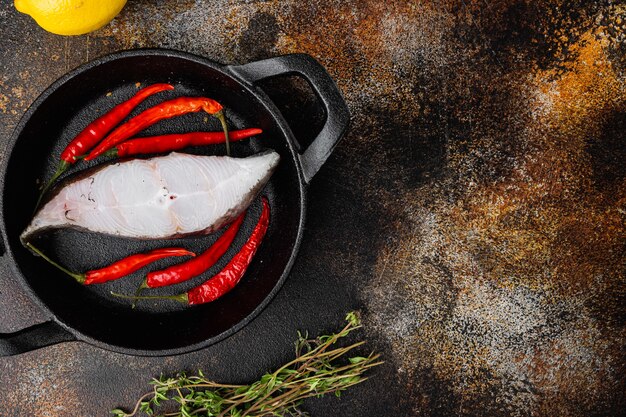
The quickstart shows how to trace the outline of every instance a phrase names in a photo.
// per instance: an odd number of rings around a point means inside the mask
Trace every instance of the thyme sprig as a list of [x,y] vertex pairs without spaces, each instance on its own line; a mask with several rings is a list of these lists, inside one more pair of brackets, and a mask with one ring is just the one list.
[[361,327],[358,315],[352,311],[346,317],[347,323],[344,328],[337,333],[310,339],[307,334],[298,333],[298,339],[295,344],[296,358],[282,366],[272,373],[266,373],[257,381],[249,385],[233,385],[214,382],[206,378],[202,371],[192,377],[182,373],[170,378],[162,377],[152,380],[153,390],[140,397],[131,413],[116,408],[111,412],[117,417],[131,417],[141,413],[152,417],[163,403],[174,401],[179,411],[167,412],[159,415],[166,417],[250,417],[273,416],[299,416],[306,415],[297,408],[305,398],[320,397],[331,393],[339,396],[345,390],[368,379],[362,375],[369,369],[380,365],[379,354],[372,353],[367,356],[353,356],[343,361],[344,356],[364,344],[363,340],[345,347],[334,347],[335,343]]

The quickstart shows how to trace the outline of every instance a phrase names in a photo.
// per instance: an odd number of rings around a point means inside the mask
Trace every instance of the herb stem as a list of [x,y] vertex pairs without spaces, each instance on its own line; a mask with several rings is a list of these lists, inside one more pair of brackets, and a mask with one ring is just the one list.
[[141,397],[130,415],[119,409],[113,410],[116,417],[131,417],[140,412],[153,415],[162,402],[174,400],[180,406],[178,411],[159,414],[164,417],[186,417],[204,415],[223,417],[261,417],[271,415],[294,415],[300,413],[298,407],[304,399],[332,394],[338,395],[345,390],[369,379],[363,374],[372,368],[382,364],[379,354],[372,353],[363,357],[356,356],[344,361],[348,354],[364,345],[364,341],[357,342],[344,347],[332,347],[336,342],[360,327],[358,317],[351,312],[346,318],[349,323],[337,333],[312,339],[299,333],[296,345],[296,357],[273,372],[264,374],[259,380],[249,385],[222,384],[208,380],[200,370],[197,376],[187,376],[181,373],[172,378],[163,378],[155,379],[151,382],[154,386],[151,392]]

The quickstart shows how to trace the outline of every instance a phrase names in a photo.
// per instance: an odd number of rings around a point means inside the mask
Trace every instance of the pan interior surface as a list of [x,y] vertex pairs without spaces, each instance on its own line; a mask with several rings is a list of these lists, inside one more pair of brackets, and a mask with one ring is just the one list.
[[[42,100],[35,103],[29,118],[21,124],[7,163],[3,200],[3,217],[9,248],[17,269],[36,298],[62,323],[77,332],[80,338],[110,349],[131,353],[180,352],[210,344],[240,325],[272,296],[280,282],[297,247],[302,214],[303,191],[294,155],[287,138],[263,100],[215,67],[202,62],[176,55],[152,55],[148,53],[106,59],[82,70],[42,96]],[[61,151],[87,124],[117,104],[129,98],[140,88],[156,82],[170,82],[176,90],[157,94],[143,102],[129,117],[161,101],[180,96],[207,96],[219,101],[225,108],[230,129],[257,127],[263,129],[263,134],[253,139],[231,144],[233,156],[242,157],[270,148],[282,155],[280,165],[261,194],[269,199],[271,210],[270,226],[262,244],[244,278],[231,292],[215,302],[198,306],[184,306],[173,301],[141,301],[133,311],[129,301],[113,298],[109,291],[133,294],[148,272],[181,262],[187,258],[168,258],[119,280],[99,285],[83,286],[33,255],[20,244],[19,235],[31,220],[41,181],[50,178],[56,168]],[[81,272],[102,267],[131,254],[163,247],[182,246],[200,255],[223,231],[206,236],[154,241],[132,240],[73,230],[64,229],[47,233],[33,243],[70,270]],[[199,284],[219,271],[247,239],[260,214],[260,201],[258,197],[248,211],[244,224],[227,254],[209,271],[183,284],[144,292],[152,295],[181,293]],[[199,131],[220,131],[219,121],[204,113],[195,113],[159,122],[138,136]],[[225,155],[224,145],[189,148],[181,152],[208,155]],[[95,161],[74,166],[69,174],[106,162]]]

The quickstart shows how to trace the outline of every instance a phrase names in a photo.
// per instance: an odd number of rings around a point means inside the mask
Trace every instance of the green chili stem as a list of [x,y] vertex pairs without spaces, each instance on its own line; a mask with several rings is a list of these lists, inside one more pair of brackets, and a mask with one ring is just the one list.
[[225,116],[223,111],[219,111],[214,115],[220,122],[222,126],[225,136],[225,141],[227,157],[231,155],[230,150],[230,142],[228,128]]
[[111,290],[110,294],[115,297],[127,299],[137,300],[142,299],[167,299],[180,302],[186,304],[188,303],[188,298],[186,293],[178,294],[174,295],[152,296],[131,296],[123,294],[116,293]]
[[131,308],[134,309],[139,299],[140,293],[141,293],[143,289],[149,288],[149,286],[147,284],[147,279],[144,279],[141,284],[137,287],[134,297],[134,300],[132,304]]
[[55,172],[48,182],[42,187],[35,207],[35,211],[37,210],[40,204],[43,197],[53,183],[70,167],[69,163],[63,160],[61,160]]
[[104,157],[118,157],[118,151],[117,147],[113,147],[105,152],[100,156]]
[[73,278],[82,285],[86,279],[86,275],[72,272],[51,259],[29,242],[27,242],[26,245],[28,248],[40,256],[48,262],[57,268]]

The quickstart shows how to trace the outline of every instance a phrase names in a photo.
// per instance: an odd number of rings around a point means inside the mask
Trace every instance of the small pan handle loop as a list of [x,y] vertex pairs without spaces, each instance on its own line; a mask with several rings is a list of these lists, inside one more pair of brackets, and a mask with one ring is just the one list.
[[0,333],[0,357],[16,355],[62,342],[72,341],[76,340],[75,336],[55,322],[50,321],[32,326],[13,333]]
[[238,66],[229,66],[228,69],[239,78],[251,85],[261,80],[277,76],[300,75],[307,81],[323,105],[326,113],[326,122],[318,135],[305,151],[299,156],[303,171],[305,183],[309,183],[325,162],[349,126],[350,117],[348,108],[338,88],[335,83],[323,67],[311,56],[304,54],[291,54],[254,62]]

